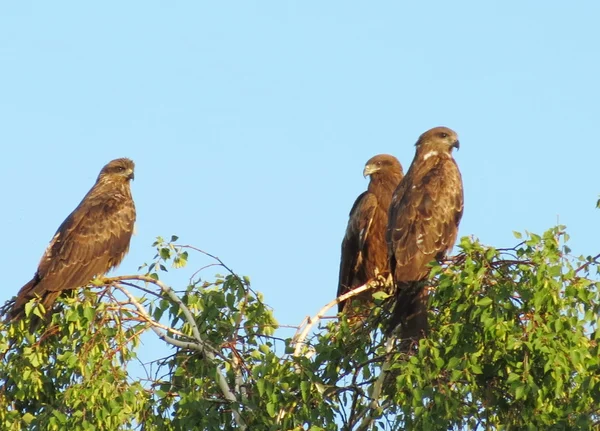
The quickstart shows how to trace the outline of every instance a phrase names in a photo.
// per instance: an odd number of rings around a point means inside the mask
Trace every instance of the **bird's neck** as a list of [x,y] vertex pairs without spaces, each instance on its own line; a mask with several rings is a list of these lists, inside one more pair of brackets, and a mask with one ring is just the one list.
[[442,150],[434,148],[425,148],[427,149],[422,149],[417,152],[416,158],[417,158],[423,161],[426,161],[430,159],[438,159],[442,158],[447,159],[452,158],[451,153],[446,150]]
[[368,187],[369,192],[373,193],[377,195],[383,195],[381,196],[389,195],[390,199],[400,179],[392,176],[385,176],[377,175],[379,176],[372,177]]
[[113,196],[121,195],[126,197],[131,198],[131,193],[130,184],[128,180],[115,180],[104,178],[97,182],[93,189],[98,190],[104,190],[108,189],[112,191]]

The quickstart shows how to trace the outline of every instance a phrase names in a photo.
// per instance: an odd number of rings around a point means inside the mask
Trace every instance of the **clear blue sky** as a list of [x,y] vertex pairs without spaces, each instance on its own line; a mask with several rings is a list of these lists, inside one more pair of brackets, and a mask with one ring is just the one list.
[[[341,243],[351,203],[368,185],[361,173],[366,160],[377,153],[394,153],[408,170],[418,135],[432,127],[445,124],[458,132],[462,148],[456,155],[465,184],[465,211],[459,235],[473,235],[494,246],[515,245],[512,230],[542,231],[559,221],[569,227],[574,254],[591,254],[600,250],[597,209],[599,148],[600,2],[575,2],[368,2],[338,1],[316,2],[254,1],[242,2],[142,1],[120,2],[3,2],[0,7],[0,122],[3,246],[0,255],[3,277],[0,301],[8,300],[31,277],[54,231],[92,185],[101,167],[112,158],[131,157],[138,166],[133,191],[138,211],[137,235],[118,274],[135,273],[140,263],[151,259],[154,236],[176,234],[184,241],[217,255],[239,273],[249,275],[282,324],[297,324],[335,296]],[[192,259],[190,269],[166,279],[178,287],[206,260]]]

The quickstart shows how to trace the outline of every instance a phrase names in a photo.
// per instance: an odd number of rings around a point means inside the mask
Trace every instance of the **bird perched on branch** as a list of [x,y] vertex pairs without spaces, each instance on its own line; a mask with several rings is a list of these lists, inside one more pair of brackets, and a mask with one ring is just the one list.
[[12,319],[23,318],[25,304],[36,297],[46,310],[46,317],[51,315],[53,304],[62,293],[86,285],[95,277],[99,277],[120,264],[128,250],[136,216],[135,208],[130,189],[130,182],[134,177],[134,163],[130,159],[122,158],[111,161],[103,167],[94,185],[75,209],[59,227],[42,257],[34,277],[20,289],[10,313]]
[[[393,193],[403,176],[403,170],[399,161],[393,156],[385,154],[379,154],[367,161],[363,173],[364,177],[371,176],[367,191],[358,196],[349,214],[349,220],[341,248],[341,260],[337,295],[339,296],[355,288],[365,284],[379,273],[384,276],[389,273],[389,265],[385,235],[388,218],[388,210]],[[372,293],[367,292],[358,295],[361,301],[368,303]],[[343,311],[355,298],[339,303],[339,312]]]
[[435,260],[441,260],[453,246],[457,237],[458,228],[463,212],[463,187],[461,175],[456,163],[452,156],[452,150],[459,147],[459,141],[456,133],[447,127],[436,127],[422,134],[416,144],[416,153],[408,172],[394,192],[390,208],[386,239],[389,247],[390,267],[396,290],[394,307],[387,332],[391,333],[400,323],[402,338],[417,339],[428,332],[427,311],[427,290],[424,283],[430,272],[430,263]]

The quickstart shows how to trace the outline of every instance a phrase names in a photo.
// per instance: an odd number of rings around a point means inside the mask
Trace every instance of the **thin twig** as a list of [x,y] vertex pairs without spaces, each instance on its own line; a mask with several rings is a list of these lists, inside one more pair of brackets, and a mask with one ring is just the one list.
[[120,290],[124,294],[128,297],[128,302],[122,302],[118,303],[124,306],[130,304],[135,306],[134,310],[129,309],[129,311],[135,313],[142,318],[144,322],[168,332],[172,333],[179,336],[183,338],[190,338],[186,334],[176,329],[160,323],[151,318],[147,313],[145,307],[131,295],[131,293],[124,288],[120,285],[114,285],[116,289]]
[[221,264],[217,263],[212,263],[204,266],[195,271],[190,277],[189,280],[189,284],[191,285],[195,283],[193,281],[197,274],[210,267],[217,266],[221,266]]
[[[174,346],[187,349],[194,350],[206,355],[209,360],[211,355],[214,360],[215,353],[219,353],[215,349],[209,346],[200,339],[200,343],[192,341],[183,341],[167,335],[167,331],[175,333],[179,331],[175,331],[168,327],[165,327],[152,319],[143,305],[123,286],[115,285],[120,291],[128,297],[130,303],[135,306],[139,315],[145,320],[160,339]],[[189,337],[183,334],[184,338],[189,338]]]
[[596,263],[597,259],[600,258],[600,254],[598,254],[592,258],[585,263],[583,264],[575,270],[575,273],[577,273],[593,263]]
[[190,249],[205,255],[215,260],[221,266],[226,270],[242,284],[247,289],[251,292],[257,296],[257,300],[262,303],[258,298],[257,292],[252,289],[243,279],[228,266],[218,257],[212,254],[193,246],[189,245],[185,245],[175,244],[177,247]]
[[110,284],[112,283],[130,280],[138,280],[157,285],[175,304],[177,304],[184,315],[186,320],[191,327],[194,338],[200,343],[204,344],[202,337],[200,335],[199,330],[193,315],[189,309],[177,295],[172,288],[163,283],[159,280],[157,280],[149,276],[141,275],[133,275],[129,276],[120,276],[108,278],[105,279],[105,283]]
[[150,295],[160,298],[161,295],[156,292],[153,291],[144,287],[131,283],[125,281],[121,281],[120,284],[135,288],[144,292]]

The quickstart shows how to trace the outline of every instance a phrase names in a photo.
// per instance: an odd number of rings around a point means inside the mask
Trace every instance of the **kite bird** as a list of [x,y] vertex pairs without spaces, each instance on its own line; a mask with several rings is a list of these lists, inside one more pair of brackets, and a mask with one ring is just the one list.
[[463,213],[463,186],[460,172],[452,154],[453,147],[459,149],[459,141],[456,133],[447,127],[436,127],[422,134],[416,144],[416,153],[410,168],[393,195],[389,213],[389,219],[386,236],[390,261],[390,269],[396,289],[395,304],[387,331],[389,335],[400,323],[402,338],[416,339],[427,333],[427,290],[424,285],[424,280],[428,277],[430,270],[429,264],[435,260],[441,260],[453,246],[456,239],[460,220]]
[[62,292],[75,289],[86,285],[95,277],[99,277],[120,264],[128,250],[136,216],[135,208],[130,189],[130,182],[134,177],[134,162],[126,158],[122,158],[111,161],[103,167],[94,185],[75,209],[60,226],[43,255],[33,279],[21,288],[9,315],[13,320],[23,317],[25,304],[34,298],[38,298],[45,308],[47,317],[51,314],[52,306]]
[[[381,154],[373,157],[367,162],[363,172],[364,177],[370,176],[368,190],[359,195],[351,209],[345,235],[342,242],[339,280],[337,296],[339,296],[366,283],[378,274],[384,275],[389,273],[389,265],[385,235],[388,219],[388,210],[393,193],[403,176],[403,169],[398,160],[393,156],[385,154]],[[367,303],[371,295],[369,291],[359,295],[361,302]],[[340,313],[355,297],[338,304]]]

